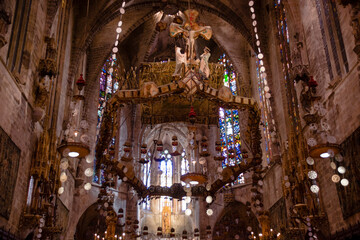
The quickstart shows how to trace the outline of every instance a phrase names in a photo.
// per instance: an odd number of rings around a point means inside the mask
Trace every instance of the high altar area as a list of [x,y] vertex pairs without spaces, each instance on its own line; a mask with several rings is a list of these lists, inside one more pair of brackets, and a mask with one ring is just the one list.
[[360,240],[360,98],[355,96],[360,90],[360,1],[356,0],[0,0],[0,172],[0,240],[184,240],[243,240],[247,239],[274,240]]

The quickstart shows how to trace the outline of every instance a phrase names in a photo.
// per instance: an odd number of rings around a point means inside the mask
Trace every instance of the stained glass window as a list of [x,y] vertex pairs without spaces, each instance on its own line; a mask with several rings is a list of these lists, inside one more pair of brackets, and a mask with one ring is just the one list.
[[[116,61],[116,59],[113,60],[111,56],[109,59],[107,59],[101,71],[99,79],[100,90],[99,91],[99,99],[97,113],[98,118],[97,125],[97,138],[98,138],[104,112],[105,111],[106,103],[111,97],[119,88],[119,73]],[[104,180],[103,170],[96,169],[96,158],[94,161],[94,172],[99,174],[94,174],[93,181],[102,184]],[[115,139],[112,140],[115,141]]]
[[291,119],[291,123],[295,130],[296,131],[300,131],[299,126],[299,115],[297,105],[297,101],[295,89],[292,87],[293,83],[290,77],[290,70],[292,66],[290,55],[289,34],[287,23],[286,12],[285,8],[281,0],[275,0],[275,9],[278,32],[281,61],[283,66],[283,70],[285,81],[285,85],[288,102],[288,107],[289,115]]
[[[222,145],[222,155],[226,158],[223,162],[223,167],[229,166],[233,166],[240,163],[242,161],[241,150],[240,128],[239,121],[239,115],[238,110],[231,109],[227,109],[219,108],[219,117],[220,137]],[[233,95],[237,95],[236,74],[232,64],[225,54],[222,54],[219,59],[219,64],[221,64],[225,67],[224,73],[224,77],[223,81],[225,86],[229,87]],[[240,175],[238,179],[233,183],[235,184],[244,183],[243,175]]]

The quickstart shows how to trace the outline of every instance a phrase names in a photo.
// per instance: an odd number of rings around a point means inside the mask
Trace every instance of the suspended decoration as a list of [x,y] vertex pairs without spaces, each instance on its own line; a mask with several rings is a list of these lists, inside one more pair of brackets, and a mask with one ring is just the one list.
[[[116,38],[112,49],[112,53],[103,66],[99,80],[100,87],[99,96],[98,108],[97,113],[98,118],[97,125],[97,133],[96,131],[97,138],[97,142],[99,139],[101,126],[103,119],[107,101],[111,98],[114,93],[118,91],[121,77],[120,67],[117,61],[118,46],[119,42],[120,34],[122,31],[122,27],[123,23],[122,18],[125,13],[125,9],[126,1],[123,1],[121,6],[119,10],[120,14],[120,19],[117,25],[116,30]],[[98,165],[95,157],[94,162],[94,172],[99,174],[94,175],[93,181],[101,184],[104,183],[104,171],[95,167]]]
[[140,152],[141,156],[139,160],[139,163],[144,164],[146,164],[150,161],[147,158],[148,153],[147,150],[147,146],[146,144],[142,144],[141,147]]
[[[214,201],[217,192],[225,186],[235,182],[243,183],[243,177],[237,180],[240,174],[251,169],[261,163],[261,153],[260,140],[261,136],[259,128],[260,116],[256,102],[251,98],[237,96],[237,83],[235,71],[225,55],[220,58],[225,70],[224,75],[220,74],[218,80],[222,79],[225,85],[215,89],[204,83],[210,74],[205,57],[210,57],[210,49],[206,47],[200,61],[201,74],[196,67],[187,69],[183,72],[184,76],[168,79],[172,82],[161,86],[151,86],[157,91],[156,95],[148,95],[144,94],[146,83],[139,87],[128,89],[121,88],[111,95],[105,112],[100,111],[103,115],[103,121],[101,125],[101,132],[108,129],[106,133],[112,137],[116,135],[116,129],[108,127],[112,124],[119,125],[119,120],[115,117],[118,107],[128,103],[135,104],[146,104],[152,102],[155,97],[161,101],[171,95],[186,95],[190,101],[190,111],[184,114],[189,119],[188,129],[186,133],[188,146],[185,146],[186,151],[180,147],[178,136],[171,135],[163,138],[157,137],[151,147],[152,151],[147,151],[147,146],[141,145],[139,161],[142,165],[135,162],[132,154],[133,150],[131,141],[125,142],[119,156],[122,161],[118,162],[113,157],[112,151],[117,152],[114,138],[107,142],[105,147],[99,149],[97,155],[106,172],[105,177],[106,181],[114,177],[119,177],[136,191],[137,195],[142,202],[145,210],[150,209],[147,201],[151,199],[159,199],[159,207],[169,207],[174,203],[173,199],[183,200],[182,208],[186,216],[193,216],[197,205],[195,201],[201,197],[207,205],[204,214],[210,216],[215,213],[210,206]],[[214,158],[219,158],[215,176],[207,169],[212,165],[208,163],[211,151],[207,136],[204,135],[203,128],[196,121],[203,116],[201,110],[197,116],[198,101],[199,96],[215,105],[226,106],[229,110],[221,109],[219,121],[222,135],[221,141],[216,143],[217,154]],[[253,158],[243,162],[240,136],[239,109],[248,109],[249,117],[248,125],[249,135],[244,137]],[[190,28],[195,27],[194,18],[191,18],[191,14],[198,14],[196,10],[190,9],[183,15],[188,18],[183,20]],[[173,22],[171,25],[175,35],[187,31],[183,26]],[[210,26],[197,26],[204,30],[201,34],[210,39],[212,32]],[[158,230],[159,236],[163,236],[164,232],[169,235],[170,228],[162,226]],[[186,59],[192,67],[199,63],[192,60],[191,48]],[[181,170],[180,183],[178,175],[173,175],[174,170]],[[139,177],[134,174],[139,168],[143,169]],[[183,237],[189,238],[191,234],[185,230]],[[190,35],[188,43],[195,41],[195,37]],[[158,185],[150,185],[150,176],[152,182]],[[193,235],[199,235],[199,231],[195,231]],[[144,233],[148,234],[148,229],[144,229]],[[180,155],[182,149],[181,158],[175,158]],[[111,171],[111,177],[109,177],[108,171]],[[212,232],[210,227],[207,232]],[[138,177],[142,178],[142,182]]]
[[175,134],[172,138],[172,146],[173,152],[170,154],[173,156],[177,156],[181,155],[178,151],[178,140],[176,135]]
[[[74,95],[73,100],[70,106],[71,113],[67,128],[64,132],[64,138],[60,144],[57,149],[63,158],[61,159],[60,166],[61,173],[60,176],[60,182],[63,184],[67,181],[68,177],[66,172],[69,166],[69,161],[81,159],[86,157],[90,152],[90,138],[87,133],[89,125],[86,120],[86,116],[82,109],[83,103],[85,99],[83,94],[86,81],[84,79],[81,73],[79,78],[76,82],[78,95]],[[84,186],[85,190],[89,190],[91,188],[91,184]],[[61,194],[65,191],[63,186],[58,191],[59,194]],[[86,171],[85,169],[85,176],[91,175],[92,177],[92,172]]]
[[[257,59],[256,64],[258,83],[258,89],[259,93],[260,105],[261,112],[263,123],[262,129],[263,129],[264,142],[266,155],[266,160],[269,165],[270,161],[270,156],[272,155],[271,142],[272,140],[275,141],[276,133],[275,128],[274,126],[272,133],[270,130],[270,122],[272,118],[271,112],[270,99],[271,95],[269,86],[267,84],[266,74],[264,70],[264,72],[260,72],[261,65],[259,64],[263,63],[263,60],[260,60],[263,58],[263,54],[259,52],[258,57],[258,61]],[[273,123],[274,125],[274,120]]]
[[[64,133],[64,138],[62,143],[58,146],[58,150],[60,154],[64,157],[77,158],[83,158],[87,156],[90,152],[89,143],[90,139],[87,133],[88,128],[88,124],[86,120],[81,118],[85,118],[81,108],[82,102],[85,98],[76,98],[71,105],[71,114],[68,126]],[[85,84],[85,80],[83,79],[81,73],[80,78],[79,89],[79,95],[83,96],[82,89]]]
[[[336,138],[330,134],[331,128],[327,122],[325,116],[327,111],[321,103],[317,99],[311,106],[310,112],[319,116],[320,123],[313,122],[309,126],[311,136],[306,140],[309,147],[309,156],[306,161],[308,164],[310,169],[313,169],[315,163],[314,159],[330,159],[329,163],[334,172],[331,179],[334,183],[339,183],[343,186],[348,186],[348,181],[345,177],[346,170],[342,162],[343,158],[340,152],[341,151],[340,147],[337,143]],[[316,180],[309,177],[309,178],[313,180],[313,184],[310,189],[314,193],[319,193],[319,188],[314,180]],[[311,170],[307,173],[312,175],[316,174],[315,170]]]
[[[197,145],[196,142],[196,135],[197,128],[192,125],[188,126],[189,135],[194,137],[189,141],[190,155],[191,163],[189,168],[189,172],[181,175],[180,180],[187,185],[194,185],[203,184],[209,180],[206,174],[206,167],[203,165],[207,162],[206,157],[210,156],[207,150],[207,140],[206,136],[202,136],[201,144]],[[199,157],[196,154],[196,152],[200,152]]]
[[127,162],[131,162],[133,160],[132,153],[132,146],[131,141],[127,141],[124,143],[124,147],[123,149],[124,153],[122,157],[121,156],[121,161]]

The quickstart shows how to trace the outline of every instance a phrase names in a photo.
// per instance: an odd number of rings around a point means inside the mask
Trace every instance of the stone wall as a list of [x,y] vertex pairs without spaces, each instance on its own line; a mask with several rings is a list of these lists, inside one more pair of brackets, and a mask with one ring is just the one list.
[[[10,217],[9,219],[0,217],[0,226],[24,239],[29,230],[24,228],[19,229],[19,224],[25,207],[30,177],[30,165],[39,135],[44,131],[45,121],[49,120],[51,123],[55,123],[57,137],[61,135],[63,115],[67,96],[62,89],[66,89],[67,81],[63,74],[69,70],[68,59],[68,55],[71,48],[71,35],[72,23],[69,23],[70,5],[60,6],[53,1],[39,0],[32,1],[29,13],[28,25],[22,54],[18,56],[17,60],[22,60],[21,71],[11,71],[9,67],[8,56],[11,34],[15,38],[20,32],[13,32],[15,20],[15,5],[17,1],[4,1],[5,6],[11,17],[11,23],[8,27],[8,31],[5,36],[7,44],[0,49],[0,94],[2,97],[2,103],[0,106],[0,126],[9,136],[21,151],[20,162]],[[38,122],[34,122],[35,97],[36,99],[35,91],[40,80],[38,69],[39,61],[45,57],[46,46],[45,37],[51,37],[56,40],[57,56],[57,65],[58,69],[57,76],[51,79],[47,78],[44,80],[49,82],[50,89],[48,91],[47,106],[50,106],[47,113],[49,117]],[[68,197],[73,195],[73,188],[69,187]],[[67,208],[71,199],[63,199]],[[70,177],[68,185],[74,184]],[[55,159],[49,159],[50,162]]]

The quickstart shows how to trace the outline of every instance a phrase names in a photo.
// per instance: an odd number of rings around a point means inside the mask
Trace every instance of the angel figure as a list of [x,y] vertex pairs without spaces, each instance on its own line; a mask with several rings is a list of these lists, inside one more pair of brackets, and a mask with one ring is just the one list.
[[200,74],[204,76],[206,80],[207,78],[208,80],[210,73],[209,64],[209,59],[211,55],[210,53],[210,49],[207,47],[204,48],[204,52],[200,57],[200,65],[199,70]]

